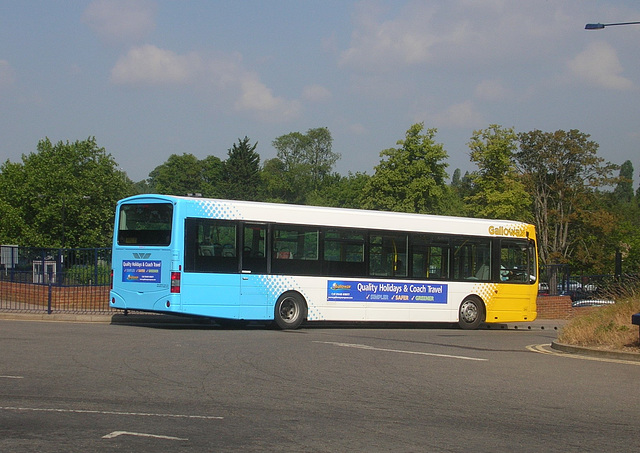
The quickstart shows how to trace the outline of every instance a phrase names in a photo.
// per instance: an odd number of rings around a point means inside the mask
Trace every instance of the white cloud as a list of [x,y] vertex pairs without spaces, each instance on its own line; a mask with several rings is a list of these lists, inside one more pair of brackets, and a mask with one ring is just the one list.
[[445,127],[468,128],[475,128],[485,123],[485,122],[481,114],[477,111],[473,102],[471,101],[464,101],[464,102],[450,106],[449,108],[440,114],[432,115],[430,122],[438,128]]
[[505,87],[502,81],[495,79],[484,80],[477,85],[474,91],[474,97],[480,100],[489,101],[498,101],[503,100],[511,96],[512,92],[509,88]]
[[[196,52],[183,55],[151,45],[145,45],[132,49],[118,60],[111,71],[111,82],[120,85],[134,85],[149,86],[190,84],[197,90],[209,91],[213,89],[216,97],[223,95],[232,99],[234,108],[238,111],[251,113],[265,121],[282,121],[297,117],[301,110],[301,102],[275,96],[270,88],[265,85],[257,74],[242,67],[240,55],[210,57],[206,59]],[[311,91],[318,97],[321,90],[316,89]]]
[[15,82],[15,72],[9,62],[5,60],[0,60],[0,89],[6,88],[12,86]]
[[368,133],[367,129],[363,124],[359,123],[353,123],[348,126],[348,130],[353,134],[357,136],[362,136]]
[[305,100],[313,102],[321,102],[331,98],[331,93],[325,86],[317,85],[309,85],[304,88],[302,96]]
[[171,51],[158,48],[152,45],[145,45],[140,47],[135,47],[117,61],[111,72],[111,82],[118,84],[149,84],[154,85],[180,83],[188,82],[201,67],[201,59],[197,54],[179,55]]
[[340,55],[340,64],[351,69],[368,72],[401,71],[413,67],[434,69],[444,67],[455,67],[465,71],[495,70],[496,64],[506,67],[519,68],[523,65],[534,65],[533,60],[549,60],[549,56],[560,55],[562,47],[557,45],[559,41],[566,42],[572,35],[576,20],[575,10],[578,5],[577,1],[563,2],[550,2],[543,0],[525,2],[450,0],[437,2],[416,1],[402,2],[386,2],[384,7],[373,1],[363,1],[358,4],[353,20],[353,29],[349,45]]
[[147,0],[95,0],[84,10],[83,21],[87,24],[103,39],[110,41],[122,42],[139,41],[155,28],[155,4]]
[[351,46],[340,54],[340,64],[355,67],[364,67],[380,69],[392,69],[399,64],[404,65],[425,62],[431,54],[430,49],[440,39],[434,34],[429,32],[429,28],[425,26],[433,14],[433,9],[429,7],[419,7],[417,12],[411,8],[403,10],[400,16],[392,20],[379,21],[379,10],[377,6],[364,2],[359,5],[356,17],[356,26],[352,34]]
[[247,72],[242,75],[239,85],[240,91],[240,95],[235,104],[235,108],[240,111],[251,111],[263,120],[277,122],[294,118],[299,115],[301,106],[298,101],[292,101],[279,97],[274,96],[271,90],[261,82],[256,74]]
[[568,62],[568,67],[570,72],[574,77],[584,81],[592,85],[607,89],[620,90],[629,90],[635,88],[632,81],[622,76],[623,69],[616,52],[614,48],[605,42],[593,42],[582,52]]

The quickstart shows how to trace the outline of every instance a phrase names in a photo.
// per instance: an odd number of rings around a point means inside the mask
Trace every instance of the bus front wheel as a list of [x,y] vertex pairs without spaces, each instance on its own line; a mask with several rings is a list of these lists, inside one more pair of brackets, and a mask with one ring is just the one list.
[[466,330],[477,329],[485,320],[485,311],[483,302],[478,298],[470,296],[464,299],[459,309],[459,319],[458,323],[461,328]]
[[297,329],[307,317],[307,307],[306,302],[300,294],[293,292],[289,292],[280,296],[275,306],[274,318],[275,322],[279,328],[284,330],[289,329]]

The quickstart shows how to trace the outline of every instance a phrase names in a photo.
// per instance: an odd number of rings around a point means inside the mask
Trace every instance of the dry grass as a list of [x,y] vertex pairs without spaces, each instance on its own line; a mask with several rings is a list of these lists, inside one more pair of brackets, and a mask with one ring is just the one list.
[[596,347],[604,349],[640,352],[639,328],[631,323],[632,314],[640,313],[640,286],[637,281],[623,290],[610,296],[617,302],[615,304],[596,308],[571,320],[561,331],[558,338],[559,342],[572,345]]

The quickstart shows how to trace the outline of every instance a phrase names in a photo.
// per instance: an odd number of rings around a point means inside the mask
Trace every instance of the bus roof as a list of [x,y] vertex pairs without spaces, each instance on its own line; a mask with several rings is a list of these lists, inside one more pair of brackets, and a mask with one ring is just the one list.
[[120,200],[118,205],[126,203],[138,203],[169,202],[174,203],[183,217],[199,217],[299,225],[310,225],[415,232],[424,232],[481,236],[517,237],[535,239],[535,230],[533,225],[518,221],[486,219],[381,211],[273,203],[216,199],[150,194],[142,194]]

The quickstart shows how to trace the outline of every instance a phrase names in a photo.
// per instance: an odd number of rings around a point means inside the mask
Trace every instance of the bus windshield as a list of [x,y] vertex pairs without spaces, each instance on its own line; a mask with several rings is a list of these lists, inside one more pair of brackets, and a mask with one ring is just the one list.
[[166,246],[170,244],[171,238],[173,211],[173,205],[170,203],[145,203],[141,204],[123,204],[120,209],[119,214],[118,245],[137,245]]

